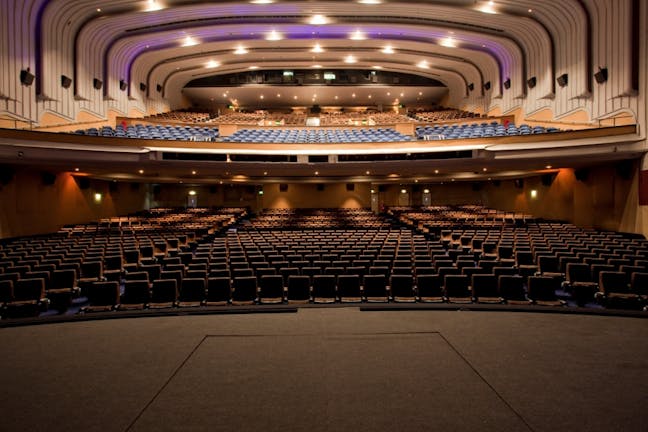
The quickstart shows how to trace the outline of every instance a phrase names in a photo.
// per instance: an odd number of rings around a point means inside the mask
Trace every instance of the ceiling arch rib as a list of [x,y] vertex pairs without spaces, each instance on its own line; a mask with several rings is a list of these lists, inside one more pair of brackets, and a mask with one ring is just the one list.
[[[408,29],[402,28],[403,32],[398,29],[391,29],[397,33],[393,42],[389,37],[388,30],[381,36],[385,39],[354,42],[355,47],[349,47],[350,41],[346,40],[331,40],[321,37],[316,39],[309,36],[302,40],[287,40],[281,42],[287,46],[299,46],[304,53],[319,41],[324,47],[336,43],[345,45],[348,51],[355,49],[359,51],[373,50],[378,51],[386,44],[392,44],[399,53],[409,48],[432,57],[452,58],[456,60],[475,64],[476,68],[480,69],[481,75],[485,75],[496,84],[500,82],[498,67],[509,67],[513,64],[519,64],[523,61],[520,55],[510,58],[505,56],[502,63],[496,62],[497,58],[490,56],[490,51],[473,51],[467,48],[446,48],[427,42],[431,39],[425,37],[427,29],[409,29],[411,35],[403,33]],[[149,44],[150,50],[141,50],[141,44],[145,40],[150,43],[155,43],[148,39],[139,40],[129,38],[130,44],[121,43],[116,47],[116,52],[127,49],[132,51],[132,56],[119,55],[121,59],[134,57],[134,65],[140,63],[146,59],[150,69],[158,64],[166,62],[168,57],[200,57],[212,46],[217,46],[215,42],[200,45],[200,51],[196,52],[193,48],[180,48],[177,44],[156,46]],[[264,41],[255,41],[244,38],[242,43],[251,50],[259,49],[268,49],[275,44]],[[501,51],[505,53],[515,52],[515,46],[506,40],[500,41],[493,41],[487,40],[486,43],[491,45],[502,44]],[[208,33],[201,34],[201,40],[205,40]],[[464,58],[481,59],[480,63]],[[481,86],[483,79],[476,82]],[[136,73],[126,73],[133,77]],[[474,49],[481,49],[480,45]],[[157,48],[163,51],[158,53]],[[144,74],[139,76],[144,79]],[[139,58],[137,52],[141,52]],[[146,76],[150,75],[147,71]]]
[[[90,35],[87,37],[82,38],[85,40],[91,40],[89,39],[96,41],[96,38],[90,37]],[[474,16],[475,14],[476,16],[476,13],[472,11],[469,12]],[[151,27],[147,27],[145,31],[149,31]],[[116,27],[112,25],[111,24],[110,28],[113,29]],[[95,49],[91,51],[95,53],[99,50],[97,50]],[[131,34],[134,32],[130,31],[129,30],[129,34]],[[479,14],[480,18],[482,14]],[[384,8],[381,8],[381,12],[383,9]],[[122,23],[123,20],[119,22]],[[96,45],[93,46],[96,48]],[[139,23],[140,22],[136,23],[139,24]]]

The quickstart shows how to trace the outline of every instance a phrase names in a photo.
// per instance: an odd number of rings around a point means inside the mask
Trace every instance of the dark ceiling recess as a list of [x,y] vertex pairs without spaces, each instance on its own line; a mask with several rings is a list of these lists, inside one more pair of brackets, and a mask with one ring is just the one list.
[[349,70],[330,69],[312,70],[290,69],[253,71],[238,73],[218,75],[196,79],[188,83],[185,87],[228,87],[249,84],[286,85],[292,86],[297,85],[361,86],[366,85],[393,85],[394,79],[398,78],[398,84],[402,86],[417,86],[446,87],[443,83],[434,79],[411,74],[383,71]]

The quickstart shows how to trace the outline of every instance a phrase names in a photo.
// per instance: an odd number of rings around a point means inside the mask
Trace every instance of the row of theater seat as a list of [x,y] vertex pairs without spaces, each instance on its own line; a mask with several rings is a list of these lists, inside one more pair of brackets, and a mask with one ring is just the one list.
[[533,127],[523,124],[518,127],[512,124],[507,126],[502,125],[496,122],[491,123],[451,125],[417,126],[415,130],[415,134],[418,140],[462,139],[512,136],[551,133],[560,132],[560,129],[552,127],[534,126]]
[[138,125],[125,127],[118,125],[114,128],[109,126],[105,126],[101,128],[92,128],[84,130],[78,130],[73,133],[80,135],[123,138],[150,139],[169,140],[204,141],[211,141],[216,140],[219,136],[219,132],[218,128],[210,127],[186,126]]
[[278,143],[343,143],[366,142],[388,142],[411,141],[411,137],[400,133],[390,128],[369,128],[367,129],[331,129],[327,130],[317,129],[305,129],[301,130],[291,129],[242,129],[227,137],[223,138],[224,142]]

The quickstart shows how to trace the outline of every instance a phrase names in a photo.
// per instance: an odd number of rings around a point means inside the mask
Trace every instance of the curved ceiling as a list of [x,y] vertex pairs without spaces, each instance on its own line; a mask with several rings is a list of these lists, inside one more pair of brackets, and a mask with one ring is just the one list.
[[[95,0],[33,0],[28,4],[40,11],[35,18],[36,34],[41,35],[36,47],[37,68],[51,67],[73,77],[76,96],[82,98],[95,77],[103,82],[104,96],[109,97],[120,90],[120,80],[128,83],[128,94],[137,93],[140,82],[146,85],[148,98],[162,97],[150,91],[160,83],[166,96],[183,88],[186,83],[197,77],[246,70],[252,67],[310,67],[317,65],[333,68],[367,69],[376,66],[429,76],[444,82],[457,97],[469,97],[468,84],[474,84],[473,97],[484,97],[484,83],[491,82],[491,97],[500,97],[507,79],[514,95],[525,95],[527,78],[535,76],[546,94],[554,93],[554,77],[565,59],[582,65],[582,75],[588,77],[590,33],[589,0],[496,0],[399,1],[395,0],[312,1],[253,0],[248,2],[175,0],[120,0],[108,2]],[[37,73],[38,86],[42,95],[57,84],[51,74]],[[246,49],[246,54],[235,53],[240,46]],[[317,44],[323,52],[312,52]],[[589,85],[587,79],[581,79],[585,88]],[[355,63],[347,62],[352,55]]]

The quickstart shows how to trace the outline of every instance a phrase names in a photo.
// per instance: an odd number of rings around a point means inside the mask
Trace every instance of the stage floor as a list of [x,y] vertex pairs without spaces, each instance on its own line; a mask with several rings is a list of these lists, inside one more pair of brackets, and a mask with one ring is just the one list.
[[425,311],[361,311],[356,307],[302,308],[296,313],[237,314],[154,317],[61,323],[0,329],[0,399],[0,431],[91,431],[220,431],[419,431],[424,430],[483,431],[648,431],[648,320],[620,317],[509,312]]

